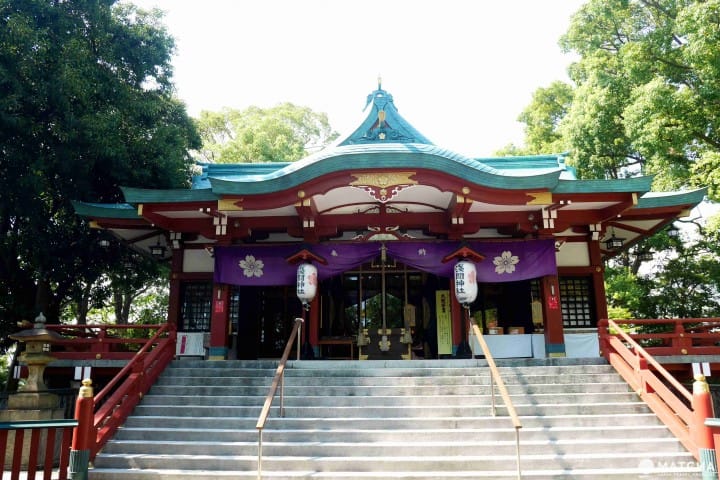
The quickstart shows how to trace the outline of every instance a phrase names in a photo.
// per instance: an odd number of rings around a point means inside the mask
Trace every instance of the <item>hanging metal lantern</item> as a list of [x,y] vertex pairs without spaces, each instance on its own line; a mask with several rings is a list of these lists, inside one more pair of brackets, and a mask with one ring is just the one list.
[[298,265],[297,273],[296,292],[297,296],[304,305],[308,305],[315,297],[317,290],[317,269],[313,264],[307,263],[302,263]]
[[470,304],[476,299],[478,291],[476,266],[472,262],[465,260],[461,260],[456,263],[454,268],[455,282],[455,294],[458,302],[466,306]]

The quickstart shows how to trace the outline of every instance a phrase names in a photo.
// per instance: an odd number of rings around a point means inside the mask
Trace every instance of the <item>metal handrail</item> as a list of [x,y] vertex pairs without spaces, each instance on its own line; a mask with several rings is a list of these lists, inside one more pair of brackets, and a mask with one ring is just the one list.
[[[516,454],[517,478],[521,480],[520,447],[520,437],[519,432],[522,426],[514,406],[510,398],[509,394],[482,333],[477,325],[472,322],[468,322],[471,330],[478,341],[489,367],[490,371],[492,414],[496,417],[495,386],[496,383],[515,430],[516,444]],[[473,344],[471,341],[471,348],[474,359],[475,355]]]
[[301,334],[301,326],[303,322],[303,318],[296,318],[295,323],[291,332],[283,354],[280,360],[262,409],[256,425],[258,432],[258,449],[257,476],[258,480],[262,479],[262,434],[279,384],[280,386],[280,416],[284,418],[284,372],[287,361],[291,351],[294,338],[297,336],[297,360],[300,360]]

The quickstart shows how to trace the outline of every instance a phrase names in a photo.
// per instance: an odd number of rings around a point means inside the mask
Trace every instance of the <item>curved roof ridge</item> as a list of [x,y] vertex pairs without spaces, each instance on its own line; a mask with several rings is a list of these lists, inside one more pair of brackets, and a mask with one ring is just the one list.
[[513,190],[531,188],[554,188],[559,181],[561,169],[547,170],[524,176],[498,170],[483,164],[474,159],[434,145],[397,143],[384,143],[382,144],[346,145],[324,150],[306,158],[290,164],[281,169],[261,175],[244,176],[240,178],[220,177],[212,177],[208,179],[213,192],[217,194],[250,194],[268,193],[294,187],[323,175],[344,171],[375,169],[420,169],[433,170],[456,176],[470,182],[496,188],[505,188]]

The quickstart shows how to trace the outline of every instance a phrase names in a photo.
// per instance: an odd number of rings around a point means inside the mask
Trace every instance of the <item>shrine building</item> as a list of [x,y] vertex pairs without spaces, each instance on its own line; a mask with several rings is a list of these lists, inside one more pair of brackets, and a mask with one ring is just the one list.
[[[304,318],[302,354],[306,358],[402,359],[470,356],[466,318],[476,322],[483,330],[495,358],[598,356],[597,321],[608,317],[603,276],[605,259],[627,249],[684,216],[703,199],[706,191],[651,192],[652,176],[580,181],[561,154],[473,159],[434,144],[399,114],[392,96],[380,86],[367,97],[366,119],[354,130],[321,151],[295,162],[203,164],[190,189],[172,190],[122,188],[126,204],[75,203],[76,212],[132,248],[171,264],[168,322],[178,331],[177,354],[215,359],[279,358],[295,318]],[[458,299],[458,281],[477,281],[477,297],[463,306]],[[456,265],[460,260],[473,264],[472,278],[458,278]],[[312,295],[302,296],[303,285],[312,287]]]

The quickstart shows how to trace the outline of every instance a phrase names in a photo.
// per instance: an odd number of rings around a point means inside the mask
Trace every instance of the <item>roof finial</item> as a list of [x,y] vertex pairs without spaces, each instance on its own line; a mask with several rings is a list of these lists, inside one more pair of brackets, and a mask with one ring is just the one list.
[[382,90],[382,78],[379,74],[378,76],[378,86],[377,90]]

